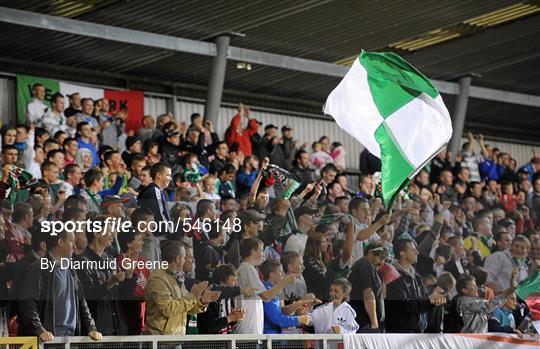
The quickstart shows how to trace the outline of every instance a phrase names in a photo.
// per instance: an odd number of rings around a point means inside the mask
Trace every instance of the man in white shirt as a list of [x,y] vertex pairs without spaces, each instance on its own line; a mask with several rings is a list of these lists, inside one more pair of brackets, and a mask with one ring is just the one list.
[[28,103],[26,109],[26,116],[27,122],[31,123],[40,124],[41,120],[48,108],[43,101],[45,97],[45,86],[39,83],[35,83],[32,88],[33,98],[32,102]]
[[294,210],[294,215],[298,226],[298,230],[289,237],[285,245],[284,250],[286,252],[291,251],[298,252],[301,258],[303,256],[308,236],[308,234],[312,228],[314,219],[313,215],[319,211],[317,209],[313,209],[306,206],[301,206]]
[[51,96],[51,107],[45,114],[42,120],[42,125],[49,133],[52,137],[58,131],[67,131],[68,128],[67,121],[64,115],[64,109],[65,105],[64,101],[64,97],[61,93],[57,92]]

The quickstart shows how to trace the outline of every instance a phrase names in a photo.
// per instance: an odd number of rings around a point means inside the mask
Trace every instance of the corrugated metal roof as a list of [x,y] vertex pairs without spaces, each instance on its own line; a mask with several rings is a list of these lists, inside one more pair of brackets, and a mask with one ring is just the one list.
[[[232,38],[232,45],[275,53],[333,62],[355,55],[363,48],[369,50],[383,49],[391,43],[436,29],[459,24],[466,20],[520,2],[512,0],[488,1],[404,1],[400,0],[370,1],[309,0],[301,1],[215,1],[71,0],[0,0],[2,6],[49,14],[58,14],[86,21],[199,40],[209,40],[218,33],[228,31],[246,33],[244,38]],[[211,58],[48,31],[0,23],[4,39],[0,41],[0,57],[92,70],[98,74],[105,73],[123,74],[130,77],[205,86],[209,79]],[[476,32],[471,35],[408,53],[402,53],[405,58],[432,78],[453,79],[473,71],[483,76],[472,81],[476,85],[539,94],[540,64],[540,15],[536,14],[516,21]],[[227,67],[225,89],[296,99],[321,104],[340,79],[252,64],[252,71],[238,70],[235,62],[229,61]],[[528,130],[540,132],[537,109],[483,101],[471,101],[468,112],[468,122],[527,125]],[[508,122],[508,114],[517,117]]]

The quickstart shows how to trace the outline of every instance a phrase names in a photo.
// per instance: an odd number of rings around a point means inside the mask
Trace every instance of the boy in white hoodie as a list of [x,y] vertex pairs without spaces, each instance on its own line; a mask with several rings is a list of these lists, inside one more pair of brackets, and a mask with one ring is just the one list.
[[350,305],[346,301],[349,297],[351,289],[351,284],[346,278],[338,278],[331,283],[330,290],[330,302],[315,309],[312,314],[312,319],[315,330],[315,333],[325,333],[348,334],[355,333],[359,328],[359,324],[355,321],[356,313]]

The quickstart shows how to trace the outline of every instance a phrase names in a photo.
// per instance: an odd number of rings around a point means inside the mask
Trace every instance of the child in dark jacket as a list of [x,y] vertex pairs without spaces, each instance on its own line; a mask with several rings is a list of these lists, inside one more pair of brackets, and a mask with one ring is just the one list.
[[[234,298],[225,298],[209,304],[206,312],[198,314],[197,320],[197,324],[200,334],[226,334],[230,332],[238,320],[243,320],[246,311],[234,307]],[[232,265],[228,264],[216,266],[213,272],[212,279],[213,283],[224,286],[237,286],[237,271]]]

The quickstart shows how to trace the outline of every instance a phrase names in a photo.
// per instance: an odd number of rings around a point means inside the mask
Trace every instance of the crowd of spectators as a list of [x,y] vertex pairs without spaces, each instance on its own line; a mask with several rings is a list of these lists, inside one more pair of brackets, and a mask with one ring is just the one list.
[[[87,335],[97,340],[106,335],[169,334],[356,333],[401,333],[484,332],[534,333],[528,307],[514,292],[516,285],[537,270],[540,263],[540,158],[535,156],[521,167],[505,151],[486,144],[482,135],[468,135],[461,152],[454,157],[443,149],[403,190],[392,209],[387,211],[380,198],[380,161],[365,151],[359,154],[362,172],[356,188],[350,184],[343,145],[323,136],[308,149],[294,139],[293,128],[261,124],[242,103],[224,135],[217,134],[211,123],[198,114],[191,115],[191,124],[176,121],[174,115],[144,116],[139,131],[125,131],[126,110],[110,113],[107,99],[94,100],[75,95],[52,94],[50,108],[43,104],[44,86],[35,84],[33,101],[27,105],[26,124],[2,127],[2,170],[0,184],[0,331],[18,336],[38,336],[43,342],[58,336]],[[80,223],[77,229],[46,230],[43,223]],[[105,223],[113,221],[132,223],[129,229]]]

